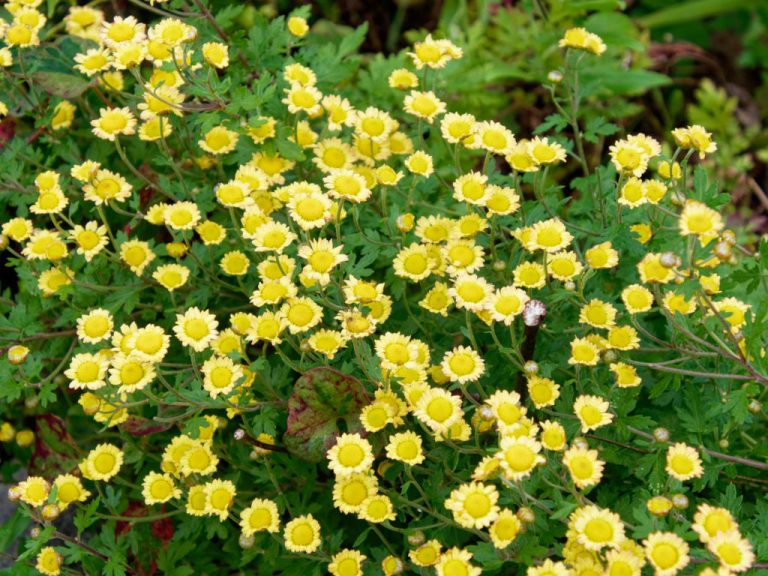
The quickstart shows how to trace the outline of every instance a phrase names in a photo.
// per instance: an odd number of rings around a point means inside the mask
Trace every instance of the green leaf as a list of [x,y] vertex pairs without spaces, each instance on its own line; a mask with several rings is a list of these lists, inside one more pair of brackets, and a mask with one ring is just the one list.
[[68,99],[76,98],[83,94],[89,87],[90,83],[82,77],[60,72],[48,71],[40,71],[32,74],[31,76],[36,86],[53,95]]

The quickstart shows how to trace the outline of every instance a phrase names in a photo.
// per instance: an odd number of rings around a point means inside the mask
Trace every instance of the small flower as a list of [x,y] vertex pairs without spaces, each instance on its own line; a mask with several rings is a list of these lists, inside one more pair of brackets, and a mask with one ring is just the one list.
[[218,334],[218,322],[213,314],[207,311],[193,307],[181,314],[176,314],[176,322],[174,326],[174,333],[182,344],[189,347],[198,352],[205,350]]
[[413,465],[420,464],[425,458],[423,453],[421,437],[414,432],[408,431],[390,436],[386,449],[386,454],[388,458],[402,462],[409,465]]
[[36,558],[36,562],[35,567],[38,571],[47,576],[58,576],[61,572],[61,567],[63,564],[63,558],[53,547],[47,546],[41,549]]
[[119,472],[122,466],[124,457],[122,451],[113,445],[109,444],[99,444],[94,449],[89,452],[84,461],[78,465],[84,477],[91,480],[95,480],[108,481]]
[[505,477],[509,480],[513,481],[523,479],[531,474],[535,467],[545,462],[545,459],[540,455],[541,447],[540,443],[526,436],[514,437],[516,436],[505,436],[501,439],[499,451],[496,453],[496,457],[499,461]]
[[148,505],[168,502],[169,500],[179,498],[181,494],[181,490],[176,487],[172,477],[168,474],[164,474],[156,472],[150,472],[142,482],[142,495],[146,504]]
[[198,145],[205,151],[211,154],[218,155],[226,154],[234,150],[237,145],[239,135],[235,132],[230,130],[223,126],[216,126],[207,131],[201,140],[198,141]]
[[587,432],[601,427],[611,423],[614,416],[608,411],[610,404],[605,400],[597,396],[581,395],[576,398],[573,409],[581,424],[581,428],[582,432]]
[[245,376],[242,367],[237,364],[228,357],[224,356],[221,357],[213,356],[204,362],[201,370],[203,374],[203,387],[209,394],[214,399],[221,395],[227,395],[233,390],[238,382]]
[[343,434],[338,437],[333,447],[328,451],[327,456],[329,463],[329,468],[337,475],[347,475],[364,472],[368,470],[373,462],[373,454],[371,444],[360,435],[356,434]]
[[315,551],[319,548],[321,543],[320,532],[320,525],[311,513],[296,518],[290,521],[285,525],[283,534],[286,548],[292,552],[298,552],[311,553]]
[[685,481],[702,476],[704,472],[699,454],[697,450],[683,443],[677,443],[670,446],[667,452],[666,463],[666,470],[669,475],[680,481]]
[[135,134],[136,118],[127,106],[120,108],[102,108],[99,112],[99,118],[92,121],[93,133],[99,138],[114,141],[118,135],[131,135]]
[[688,544],[676,534],[671,532],[662,532],[658,531],[650,534],[643,542],[646,557],[655,570],[657,576],[673,576],[689,564],[690,558],[688,554],[689,550]]
[[594,505],[589,505],[577,509],[571,514],[569,521],[577,535],[578,542],[588,549],[597,552],[606,547],[613,548],[619,547],[625,539],[624,526],[618,514]]
[[251,503],[251,504],[240,513],[240,525],[243,535],[250,536],[256,533],[264,531],[271,533],[275,533],[279,531],[280,522],[278,509],[275,503],[271,500],[256,498]]
[[407,113],[424,119],[431,125],[436,117],[443,113],[446,108],[445,103],[438,99],[434,93],[430,91],[425,92],[417,91],[412,91],[405,97],[404,104],[404,108]]
[[461,486],[451,492],[450,496],[445,502],[445,507],[453,513],[453,517],[456,522],[465,527],[479,529],[486,527],[498,518],[499,508],[497,504],[499,495],[495,487],[476,482],[472,482]]
[[455,574],[460,574],[468,576],[480,576],[482,572],[480,568],[476,567],[471,564],[472,556],[472,552],[455,547],[444,552],[437,561],[435,568],[437,576],[451,576]]
[[204,485],[206,504],[205,512],[209,515],[218,516],[219,520],[223,522],[227,519],[229,513],[229,509],[233,502],[236,495],[236,489],[234,484],[228,480],[222,480],[216,479]]

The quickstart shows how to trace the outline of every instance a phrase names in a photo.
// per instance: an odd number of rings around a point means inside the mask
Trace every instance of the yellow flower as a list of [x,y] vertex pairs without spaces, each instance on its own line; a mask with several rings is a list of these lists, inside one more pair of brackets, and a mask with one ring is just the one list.
[[209,443],[198,440],[194,440],[190,438],[186,438],[179,444],[183,447],[180,454],[178,468],[183,475],[188,476],[195,474],[202,476],[213,474],[216,470],[219,460],[218,458],[212,451]]
[[252,241],[257,252],[275,252],[279,254],[296,240],[297,236],[292,232],[288,226],[280,222],[274,221],[267,221],[256,229],[253,236]]
[[597,299],[593,299],[581,308],[579,316],[579,322],[584,323],[596,328],[611,328],[614,324],[617,311],[611,304]]
[[112,444],[99,444],[92,450],[88,454],[85,459],[79,465],[80,470],[85,478],[92,480],[108,481],[119,472],[123,462],[123,452]]
[[463,412],[461,406],[461,399],[457,396],[450,393],[449,391],[437,388],[431,388],[423,393],[416,403],[414,411],[414,415],[432,429],[433,431],[441,433],[447,432],[449,428],[463,417]]
[[654,300],[653,294],[646,288],[638,284],[633,284],[624,288],[621,294],[622,299],[627,310],[631,314],[635,314],[647,311],[652,307]]
[[452,576],[456,575],[471,576],[480,576],[482,572],[481,569],[472,565],[471,561],[473,557],[471,552],[455,547],[453,547],[442,554],[437,561],[435,568],[437,576]]
[[207,311],[194,307],[187,310],[182,314],[177,314],[175,324],[173,329],[176,336],[182,344],[189,347],[198,352],[205,350],[209,345],[218,335],[218,322],[213,314]]
[[445,502],[445,507],[453,513],[453,517],[456,522],[465,527],[478,529],[485,528],[498,518],[499,508],[497,504],[499,495],[495,487],[476,482],[464,484],[451,492],[450,496]]
[[547,260],[547,272],[553,277],[564,282],[570,280],[582,272],[583,266],[574,252],[568,251],[563,251],[551,255]]
[[289,331],[293,334],[302,333],[308,331],[316,325],[322,320],[323,311],[321,307],[308,297],[300,297],[290,299],[281,307],[280,311],[284,318],[288,326]]
[[667,185],[657,180],[650,180],[643,183],[644,193],[648,203],[655,205],[659,203],[663,199],[667,191]]
[[225,521],[229,513],[229,509],[233,502],[236,495],[236,489],[234,484],[228,480],[215,479],[209,482],[204,485],[204,491],[206,499],[206,506],[205,510],[206,514],[211,515],[218,516],[220,521]]
[[409,558],[416,566],[426,567],[435,565],[439,560],[441,556],[442,546],[437,540],[430,540],[413,550],[409,551]]
[[686,299],[683,295],[672,292],[666,292],[662,300],[662,304],[665,309],[673,315],[677,313],[684,315],[692,314],[697,309],[696,299],[693,297]]
[[571,48],[583,50],[599,56],[606,51],[606,46],[602,39],[597,35],[589,32],[583,28],[571,28],[566,31],[563,37],[558,44],[560,48]]
[[[712,303],[715,311],[717,311],[731,327],[733,331],[738,331],[746,322],[746,314],[751,310],[749,305],[733,297],[729,297]],[[715,314],[710,309],[708,315]]]
[[90,262],[96,254],[99,254],[108,243],[107,230],[106,226],[100,224],[94,221],[89,221],[85,226],[79,225],[75,225],[69,234],[69,239],[73,240],[77,245],[76,252],[84,257],[86,262]]
[[221,357],[213,356],[203,363],[201,370],[203,374],[203,387],[209,394],[214,399],[221,395],[227,395],[234,389],[236,384],[244,377],[243,368],[228,357],[224,356]]
[[487,198],[487,184],[488,180],[486,175],[476,172],[470,172],[459,177],[453,184],[454,194],[454,198],[458,201],[480,206],[484,206]]
[[202,54],[205,61],[210,65],[218,69],[225,69],[229,64],[228,46],[220,42],[208,42],[202,45]]
[[58,233],[47,230],[38,230],[32,232],[22,253],[27,259],[34,260],[49,260],[54,262],[65,258],[68,254],[67,246]]
[[718,534],[733,531],[738,531],[738,525],[732,514],[727,509],[719,507],[714,507],[702,502],[698,507],[693,519],[692,529],[698,534],[700,541],[707,543]]
[[120,175],[105,169],[96,169],[90,177],[86,185],[83,186],[84,198],[89,201],[93,202],[97,205],[105,205],[112,201],[122,202],[130,198],[133,189],[131,185]]
[[388,78],[388,85],[392,88],[403,90],[414,88],[418,85],[418,77],[412,72],[403,68],[392,71]]
[[443,118],[441,122],[441,133],[446,142],[453,144],[462,144],[473,138],[474,129],[476,122],[475,117],[470,114],[447,113]]
[[106,385],[106,378],[108,366],[108,361],[102,354],[82,353],[75,355],[70,362],[68,369],[63,374],[70,380],[69,387],[72,389],[81,389],[98,390]]
[[223,126],[216,126],[207,131],[201,140],[198,141],[198,145],[205,151],[211,154],[218,155],[226,154],[234,150],[237,145],[239,135],[235,132],[230,130]]
[[120,391],[131,392],[143,389],[154,380],[156,373],[153,364],[138,359],[131,356],[125,356],[122,354],[117,354],[112,358],[111,363],[112,366],[109,371],[109,383],[120,387]]
[[448,40],[434,40],[430,33],[423,41],[414,43],[413,48],[413,52],[408,53],[417,69],[421,70],[425,67],[436,69],[442,68],[451,60],[461,58],[462,54],[462,50],[458,47]]
[[594,246],[588,249],[585,253],[585,258],[589,266],[594,269],[609,269],[615,267],[619,261],[618,252],[612,246],[611,242],[609,241]]
[[624,526],[619,515],[609,510],[600,508],[594,505],[588,505],[576,509],[569,518],[569,526],[572,526],[577,535],[578,542],[589,550],[599,551],[606,547],[617,548],[625,538]]
[[510,509],[501,509],[496,519],[488,529],[489,535],[495,548],[500,549],[504,549],[512,543],[520,532],[522,526],[517,516]]
[[73,503],[86,501],[91,493],[83,487],[81,480],[77,477],[70,474],[64,474],[57,477],[54,482],[54,486],[56,489],[57,504],[63,509]]
[[696,125],[692,125],[684,128],[677,128],[671,131],[675,141],[680,148],[697,150],[701,159],[705,158],[706,154],[712,153],[717,150],[717,145],[711,138],[711,134],[705,130],[702,126]]
[[623,185],[619,193],[618,203],[629,208],[636,208],[646,203],[648,200],[646,196],[646,188],[643,182],[639,179],[631,176]]
[[609,367],[614,374],[616,383],[617,386],[621,388],[635,387],[641,385],[641,380],[637,373],[635,367],[621,362],[611,363]]
[[566,441],[566,435],[564,429],[560,423],[553,421],[546,420],[539,423],[542,429],[540,438],[542,444],[545,449],[555,451],[560,451],[564,449]]
[[527,436],[505,436],[501,438],[499,450],[496,454],[496,457],[500,462],[505,478],[514,481],[522,479],[530,475],[536,466],[542,464],[546,461],[540,454],[542,446],[539,442]]
[[514,285],[523,288],[534,289],[543,287],[546,282],[546,271],[543,265],[536,262],[522,262],[516,266],[513,272],[514,281]]
[[662,260],[662,255],[657,253],[647,253],[637,265],[638,272],[643,283],[653,283],[666,284],[672,281],[675,277],[674,268],[665,266]]
[[363,572],[363,562],[367,557],[358,551],[349,549],[343,549],[331,557],[331,562],[328,566],[328,572],[334,576],[362,576]]
[[386,454],[388,458],[402,462],[409,465],[413,465],[420,464],[425,459],[422,448],[422,440],[416,433],[410,431],[391,435],[386,448]]
[[168,502],[169,500],[179,498],[181,494],[181,490],[175,486],[173,479],[169,474],[165,474],[154,472],[150,472],[142,482],[142,495],[146,504],[148,505]]
[[256,498],[251,503],[251,504],[240,513],[240,520],[239,524],[243,535],[247,537],[259,532],[265,531],[271,533],[278,533],[280,524],[279,512],[275,503],[271,500]]
[[459,346],[448,352],[444,355],[441,365],[444,372],[451,380],[462,384],[468,382],[475,381],[483,375],[485,368],[485,363],[478,353],[471,348],[463,346]]
[[436,117],[443,113],[446,108],[445,103],[438,99],[434,93],[430,91],[425,92],[417,91],[412,91],[405,97],[404,104],[405,112],[424,119],[431,125]]
[[297,16],[290,16],[287,21],[287,27],[290,33],[294,36],[300,38],[306,35],[309,30],[308,22],[304,18]]
[[666,470],[669,475],[680,481],[684,481],[701,477],[704,473],[699,454],[697,450],[683,443],[677,443],[670,446],[667,452],[666,461]]
[[129,240],[121,244],[119,254],[122,261],[126,263],[132,272],[138,276],[141,276],[144,270],[156,257],[149,244],[146,242],[138,240]]
[[429,276],[432,271],[430,260],[426,246],[417,243],[413,243],[401,249],[393,262],[394,271],[397,276],[417,282]]
[[2,234],[17,242],[22,242],[30,237],[34,229],[33,221],[20,217],[15,217],[2,224]]
[[570,342],[571,350],[571,355],[567,363],[574,365],[596,366],[600,358],[599,349],[593,342],[586,338],[576,338]]
[[311,553],[317,550],[321,546],[320,525],[311,513],[296,518],[288,522],[284,528],[284,535],[285,547],[292,552],[298,552]]
[[357,433],[353,434],[343,434],[338,437],[333,447],[328,451],[327,456],[329,463],[329,468],[337,475],[348,475],[362,472],[368,470],[373,462],[373,454],[371,444]]
[[563,456],[563,465],[567,468],[574,483],[579,488],[586,488],[598,484],[601,480],[604,467],[604,462],[598,459],[598,451],[589,449],[585,447],[574,445],[567,450]]
[[46,503],[50,490],[50,485],[44,478],[36,476],[30,476],[18,484],[17,489],[20,495],[20,499],[31,506],[35,507],[39,507]]
[[636,143],[633,143],[627,140],[619,140],[610,147],[610,154],[612,162],[619,173],[634,176],[638,178],[642,176],[647,168],[650,157],[644,147]]
[[547,558],[540,566],[529,566],[526,572],[526,576],[571,576],[571,571],[567,568],[563,562],[554,562]]
[[133,16],[129,16],[125,18],[116,15],[112,22],[105,22],[102,27],[100,33],[100,38],[103,43],[110,48],[114,49],[126,44],[142,42],[146,37],[146,28],[145,24],[141,23]]
[[226,229],[219,224],[210,220],[199,223],[195,229],[204,244],[210,246],[219,244],[226,238]]
[[553,219],[536,223],[531,228],[528,244],[533,250],[543,250],[549,253],[555,253],[561,251],[569,245],[573,237],[566,229],[565,225],[559,220]]
[[587,432],[601,427],[611,423],[614,417],[608,410],[611,405],[601,397],[588,395],[579,395],[576,400],[573,407],[575,413],[581,423],[581,428],[582,432]]
[[82,342],[89,343],[96,343],[109,338],[114,328],[114,324],[112,316],[109,311],[102,308],[95,308],[80,316],[77,321],[77,333],[78,337]]
[[41,549],[36,558],[36,562],[35,567],[38,571],[47,576],[58,576],[61,572],[61,567],[63,563],[63,558],[53,547],[47,546]]
[[744,539],[737,530],[718,533],[706,544],[711,553],[715,555],[722,567],[732,572],[743,572],[749,570],[756,559],[750,543],[745,537]]
[[696,235],[703,246],[713,239],[715,239],[724,228],[724,224],[720,213],[697,201],[688,199],[686,202],[679,219],[680,234],[683,236]]
[[189,269],[184,266],[177,264],[167,264],[158,267],[151,276],[166,289],[171,292],[186,284],[190,273]]
[[658,531],[652,533],[643,541],[646,557],[654,569],[657,576],[673,576],[688,565],[690,561],[688,553],[690,548],[687,543],[675,533]]
[[281,101],[287,105],[289,113],[296,114],[303,112],[310,116],[317,114],[322,111],[321,103],[323,95],[315,86],[293,81],[285,91],[285,96]]
[[51,120],[51,128],[55,131],[68,128],[70,127],[73,121],[75,113],[77,109],[72,103],[66,100],[63,100],[56,105],[53,116]]
[[189,515],[198,517],[206,515],[206,500],[205,485],[197,485],[195,486],[191,486],[188,492],[186,505],[185,506],[185,510]]
[[99,118],[91,121],[93,132],[98,138],[114,141],[118,135],[131,135],[135,134],[136,118],[127,106],[120,108],[102,108],[99,112]]

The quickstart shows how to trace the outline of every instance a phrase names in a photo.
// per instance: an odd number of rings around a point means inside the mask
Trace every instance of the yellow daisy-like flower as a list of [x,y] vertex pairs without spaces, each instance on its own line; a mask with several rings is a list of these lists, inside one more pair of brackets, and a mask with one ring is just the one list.
[[480,576],[482,572],[481,569],[471,564],[472,553],[466,550],[454,547],[442,553],[435,565],[435,568],[437,576],[452,576],[456,575],[469,576]]
[[666,470],[669,475],[680,481],[685,481],[702,476],[704,471],[702,465],[700,456],[697,450],[683,443],[675,443],[668,448],[666,459]]
[[609,424],[613,421],[614,415],[609,412],[610,404],[601,397],[588,395],[579,395],[576,400],[573,408],[576,415],[581,423],[581,428],[582,432],[587,432]]
[[188,476],[195,474],[202,476],[213,474],[216,470],[219,460],[218,458],[212,451],[209,443],[189,438],[180,444],[184,447],[180,450],[182,453],[179,459],[179,469],[183,475]]
[[308,297],[293,298],[284,303],[280,310],[281,314],[284,318],[289,330],[293,334],[302,333],[308,331],[316,325],[322,320],[323,312],[322,308],[316,303]]
[[522,262],[516,266],[513,272],[514,281],[514,285],[523,288],[534,289],[543,287],[546,282],[546,271],[543,265],[536,262]]
[[168,502],[169,500],[181,497],[181,490],[177,488],[172,478],[169,474],[165,474],[156,472],[150,472],[142,482],[142,495],[146,504],[148,505]]
[[717,145],[711,138],[711,134],[699,125],[692,125],[684,128],[677,128],[671,131],[676,144],[683,149],[696,149],[699,153],[700,158],[704,159],[706,155],[717,151]]
[[288,226],[280,222],[270,220],[257,227],[251,240],[254,245],[257,252],[275,252],[279,254],[296,240],[297,236],[292,232]]
[[87,500],[91,493],[83,487],[81,480],[76,476],[69,474],[64,474],[57,477],[54,481],[54,486],[56,489],[56,495],[57,503],[62,510],[75,502],[83,502]]
[[426,177],[430,176],[434,171],[433,158],[423,151],[417,151],[406,158],[405,165],[408,170],[414,174],[417,174]]
[[327,457],[329,461],[329,468],[337,475],[348,475],[362,472],[368,470],[373,462],[373,452],[370,443],[357,433],[353,434],[343,434],[336,439],[336,444],[327,452]]
[[629,350],[638,349],[640,341],[636,330],[630,326],[612,326],[609,330],[607,338],[608,346],[614,349],[625,351]]
[[574,252],[568,251],[562,251],[551,255],[547,260],[547,272],[553,277],[564,282],[570,280],[582,272],[583,266]]
[[658,531],[650,534],[643,542],[646,558],[653,567],[657,576],[673,576],[688,565],[690,561],[688,544],[675,533]]
[[106,385],[106,377],[109,364],[107,358],[100,354],[84,353],[80,353],[75,355],[70,362],[68,369],[63,374],[70,380],[69,387],[76,390],[81,389],[98,390]]
[[222,258],[219,264],[221,269],[225,274],[233,276],[242,276],[247,273],[251,263],[247,255],[241,251],[235,250],[226,253]]
[[450,496],[445,502],[445,507],[453,513],[453,519],[463,527],[481,529],[489,525],[498,517],[499,509],[497,504],[499,495],[495,487],[477,482],[462,485],[451,492]]
[[602,55],[607,48],[604,42],[598,35],[589,32],[583,28],[577,27],[568,29],[558,43],[558,46],[562,48],[572,48],[586,51],[598,56]]
[[462,273],[454,280],[453,287],[449,289],[449,294],[458,308],[477,312],[484,309],[489,299],[494,292],[493,286],[483,278],[472,274]]
[[647,253],[637,265],[638,272],[643,283],[653,283],[666,284],[674,280],[676,275],[673,267],[668,267],[664,265],[661,254],[653,253]]
[[322,111],[321,103],[323,98],[322,93],[314,86],[308,84],[304,85],[298,82],[291,82],[290,87],[285,90],[285,96],[281,101],[287,105],[289,113],[296,114],[303,112],[310,116],[313,116]]
[[108,243],[107,230],[106,226],[100,224],[94,221],[89,221],[85,226],[79,225],[75,225],[69,233],[69,239],[74,241],[77,246],[76,252],[84,256],[85,260],[89,262],[98,254],[99,254]]
[[99,118],[91,121],[92,131],[99,138],[114,141],[118,136],[123,135],[129,136],[135,134],[135,130],[137,121],[130,109],[126,107],[120,108],[102,108],[99,113]]
[[505,156],[511,152],[516,143],[515,138],[511,131],[501,124],[494,121],[475,122],[474,129],[475,138],[470,146],[473,148],[481,148],[491,153],[497,154]]
[[308,244],[300,246],[297,255],[307,261],[307,263],[303,270],[303,274],[307,277],[317,281],[322,285],[327,285],[330,281],[330,273],[340,264],[348,260],[348,256],[342,253],[343,245],[335,246],[331,240],[323,238],[314,240],[310,240]]
[[442,550],[442,545],[436,540],[429,540],[421,545],[417,548],[409,551],[409,558],[416,566],[425,567],[433,566],[439,561]]
[[15,217],[2,224],[2,234],[17,242],[22,242],[31,236],[34,230],[34,225],[31,220],[19,217]]
[[453,182],[454,197],[457,201],[479,206],[485,206],[488,193],[488,180],[487,176],[478,172],[471,172],[461,176]]
[[527,436],[505,436],[501,439],[499,451],[496,453],[496,457],[499,461],[505,478],[514,481],[522,479],[530,475],[537,466],[545,462],[545,460],[540,454],[542,446],[539,442]]
[[202,45],[202,54],[205,62],[217,69],[225,69],[229,64],[229,58],[228,47],[226,44],[219,42],[208,42]]
[[22,255],[31,260],[48,260],[55,262],[65,258],[68,254],[67,246],[58,233],[47,230],[38,230],[31,233],[26,245],[22,251]]
[[205,512],[209,515],[218,516],[219,520],[223,522],[227,519],[230,508],[236,495],[236,488],[232,481],[216,479],[209,482],[204,485],[204,491],[206,499],[206,505]]
[[92,480],[108,481],[118,473],[123,463],[123,452],[115,446],[110,444],[99,444],[92,450],[88,454],[85,459],[79,465],[80,470],[84,478]]
[[287,21],[287,27],[290,33],[295,37],[300,38],[306,35],[309,30],[309,26],[307,22],[304,18],[297,16],[290,16]]
[[503,549],[510,545],[521,531],[522,525],[519,519],[515,513],[508,509],[501,509],[495,521],[488,527],[488,533],[495,548],[499,549]]
[[614,373],[616,385],[621,388],[626,388],[639,386],[641,383],[641,379],[638,375],[635,367],[625,363],[619,362],[609,364],[610,370]]
[[727,509],[719,507],[714,507],[702,502],[698,507],[693,519],[692,529],[698,534],[699,538],[703,543],[707,543],[718,534],[733,531],[738,531],[739,527],[732,514]]
[[571,355],[567,363],[574,365],[596,366],[600,358],[600,350],[589,338],[576,338],[570,342],[571,350]]
[[432,271],[430,259],[426,246],[415,243],[401,249],[394,260],[393,265],[394,271],[397,276],[416,282],[422,280],[430,275]]
[[532,375],[527,382],[527,387],[530,397],[536,408],[541,409],[553,405],[560,395],[560,386],[552,380],[538,375]]
[[161,362],[167,353],[170,343],[170,338],[161,327],[151,324],[139,328],[127,337],[126,345],[131,351],[131,356],[135,356],[144,361],[154,363]]
[[119,254],[121,260],[127,264],[131,271],[138,276],[141,276],[144,270],[156,257],[149,244],[146,242],[138,240],[129,240],[121,243]]
[[437,282],[427,293],[419,303],[420,306],[436,314],[446,317],[449,307],[453,304],[453,300],[449,292],[449,287],[445,284],[441,282]]
[[91,48],[82,53],[76,54],[73,60],[77,63],[73,68],[89,77],[93,76],[108,69],[112,64],[112,56],[109,50],[101,48]]
[[646,196],[646,188],[643,182],[639,179],[631,176],[623,185],[619,193],[618,203],[629,208],[636,208],[646,203],[648,200]]
[[599,551],[606,547],[616,548],[625,540],[624,526],[619,515],[609,510],[592,505],[577,508],[569,517],[569,526],[572,526],[577,535],[578,542],[589,550]]
[[733,573],[743,572],[750,569],[755,560],[755,555],[752,549],[751,543],[736,530],[732,530],[725,532],[719,532],[706,544],[710,552],[716,556],[722,567]]
[[151,276],[168,291],[172,292],[185,284],[189,277],[190,272],[188,268],[179,264],[167,264],[158,267]]
[[329,195],[333,198],[349,201],[353,203],[359,203],[364,202],[369,199],[372,193],[364,177],[357,173],[349,169],[342,168],[332,170],[323,180],[324,185]]
[[46,503],[50,490],[50,485],[44,478],[36,476],[31,476],[26,479],[17,485],[18,492],[22,501],[34,507],[39,507]]
[[618,251],[613,248],[611,242],[609,241],[594,246],[588,249],[585,253],[585,259],[590,268],[595,269],[609,269],[615,267],[619,261]]
[[721,214],[715,210],[698,201],[688,199],[679,217],[679,222],[680,234],[683,236],[694,235],[698,237],[702,245],[707,243],[718,236],[724,227],[724,223]]
[[311,513],[296,518],[290,521],[285,525],[283,534],[284,534],[285,547],[292,552],[296,552],[311,553],[317,550],[321,544],[321,530],[320,525]]
[[574,237],[566,230],[565,225],[559,220],[551,219],[544,221],[538,222],[531,227],[530,234],[528,240],[528,246],[535,250],[542,250],[551,253],[559,252],[568,246]]
[[170,228],[176,230],[189,230],[194,228],[200,222],[201,216],[199,208],[194,202],[184,201],[168,205],[163,213],[165,224]]
[[496,390],[493,394],[486,399],[485,403],[491,409],[491,413],[496,421],[499,428],[502,432],[512,429],[526,413],[526,409],[521,406],[521,401],[520,396],[516,391]]
[[494,321],[502,322],[509,327],[513,322],[515,317],[521,314],[526,303],[530,299],[524,291],[518,288],[511,286],[506,286],[498,289],[489,297],[486,303],[485,308],[490,314]]
[[[483,255],[483,248],[471,239],[450,239],[443,249],[442,256],[447,265],[446,271],[453,276],[463,277],[463,274],[475,272],[481,268],[484,262]],[[458,228],[453,229],[458,232]]]
[[114,328],[113,318],[109,311],[102,308],[95,308],[77,318],[77,337],[83,342],[88,343],[96,343],[109,338]]
[[356,550],[344,549],[332,556],[331,562],[328,566],[328,572],[334,576],[362,576],[363,572],[363,563],[367,557],[363,554]]
[[596,328],[611,328],[614,324],[617,311],[611,304],[602,301],[598,299],[593,299],[583,306],[580,311],[579,318],[579,322],[589,325]]
[[206,500],[205,485],[196,485],[190,487],[188,492],[187,499],[185,506],[185,510],[190,516],[201,517],[206,515]]
[[226,238],[226,229],[216,222],[208,220],[200,223],[195,229],[204,244],[209,246],[218,245]]
[[272,500],[256,498],[251,503],[251,504],[240,513],[240,520],[239,524],[243,535],[247,537],[259,532],[265,531],[271,533],[276,533],[279,531],[280,521],[279,512],[276,504]]
[[177,314],[175,324],[173,329],[176,336],[183,345],[189,347],[198,352],[203,352],[218,335],[218,322],[213,314],[205,310],[200,310],[197,306],[187,310],[182,314]]
[[357,514],[362,510],[362,506],[368,498],[376,494],[378,485],[376,477],[368,473],[359,473],[343,476],[337,476],[333,490],[333,502],[335,507],[345,514]]
[[415,404],[414,415],[428,426],[435,432],[444,433],[448,431],[450,427],[463,417],[460,398],[446,390],[438,388],[431,388],[424,392]]
[[413,465],[420,464],[425,459],[422,448],[422,441],[420,436],[414,432],[408,431],[409,432],[398,433],[390,436],[386,449],[386,454],[388,458],[402,462],[409,465]]
[[478,353],[471,348],[463,346],[459,346],[450,351],[445,354],[441,363],[441,368],[451,381],[458,382],[462,384],[468,382],[475,381],[481,377],[485,370],[485,363]]
[[611,160],[617,171],[623,174],[637,177],[641,177],[646,170],[650,158],[644,147],[626,140],[619,140],[610,147],[610,152]]
[[631,284],[622,290],[621,297],[627,310],[630,314],[636,314],[650,310],[654,302],[654,297],[650,290],[638,284]]
[[87,183],[83,188],[85,199],[93,202],[97,205],[105,205],[112,201],[122,202],[130,198],[132,191],[132,186],[120,175],[105,169],[97,169]]
[[428,91],[424,92],[420,91],[412,91],[405,97],[404,104],[404,108],[407,113],[424,119],[431,125],[436,117],[445,112],[446,108],[445,103],[438,99],[434,92]]
[[58,576],[61,572],[61,568],[63,564],[63,558],[53,547],[47,546],[41,549],[36,558],[35,568],[41,573],[47,576]]
[[205,361],[201,369],[203,376],[203,387],[209,394],[214,399],[221,395],[228,395],[235,387],[244,376],[242,367],[226,356],[213,356]]
[[112,358],[111,363],[112,367],[109,370],[109,383],[120,387],[120,391],[131,392],[143,389],[154,380],[156,373],[153,364],[141,360],[132,356],[125,356],[122,354],[117,354]]
[[204,135],[202,139],[198,141],[198,145],[205,151],[214,155],[221,155],[226,154],[234,150],[237,145],[239,137],[237,133],[222,126],[217,126],[212,128]]
[[571,570],[562,562],[554,562],[547,558],[540,566],[529,566],[526,572],[526,576],[571,576]]
[[392,88],[403,90],[407,90],[418,86],[418,77],[412,72],[404,68],[400,68],[391,72],[388,78],[388,85]]
[[606,562],[605,572],[606,576],[640,576],[645,561],[644,556],[638,556],[630,550],[610,550],[605,554]]
[[313,333],[309,338],[307,342],[314,351],[322,354],[330,360],[334,358],[338,351],[345,347],[347,343],[347,338],[339,331],[326,329],[322,329]]
[[289,216],[304,230],[309,230],[320,228],[325,225],[332,216],[331,211],[332,202],[316,185],[305,192],[293,195],[288,201]]
[[662,305],[669,313],[673,315],[678,313],[682,315],[689,315],[696,311],[697,305],[695,298],[686,299],[684,295],[673,292],[666,292],[662,300]]
[[[713,307],[725,320],[731,327],[734,332],[739,330],[746,322],[746,315],[750,309],[749,305],[733,297],[729,297],[713,302]],[[708,315],[715,314],[710,309]]]
[[546,420],[539,422],[541,429],[540,441],[545,449],[553,451],[560,451],[565,448],[566,440],[566,434],[564,428],[560,423],[553,421]]

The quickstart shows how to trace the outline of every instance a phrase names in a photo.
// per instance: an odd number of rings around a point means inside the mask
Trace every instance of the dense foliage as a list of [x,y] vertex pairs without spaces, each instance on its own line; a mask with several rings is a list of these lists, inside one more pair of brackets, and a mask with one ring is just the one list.
[[[706,124],[724,98],[712,84],[701,85],[702,121],[655,134],[624,133],[622,122],[643,112],[629,97],[669,83],[667,76],[646,69],[646,46],[627,16],[605,10],[576,25],[578,3],[551,2],[548,17],[521,28],[519,10],[500,11],[494,21],[461,26],[452,38],[420,34],[408,49],[390,56],[358,54],[367,28],[309,30],[307,8],[271,19],[255,13],[244,27],[239,5],[211,12],[201,0],[136,4],[133,13],[26,0],[6,3],[0,52],[3,131],[0,218],[5,261],[0,308],[1,471],[16,512],[0,530],[0,546],[14,561],[7,574],[394,574],[570,576],[760,573],[768,559],[765,422],[768,244],[726,224],[731,197],[716,178],[726,166]],[[524,105],[548,111],[520,126],[498,121]],[[517,64],[493,42],[521,30]],[[509,88],[521,80],[536,90]],[[728,163],[745,150],[729,149]]]

